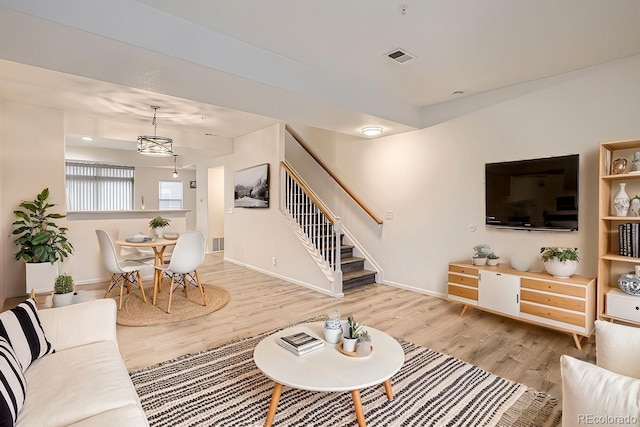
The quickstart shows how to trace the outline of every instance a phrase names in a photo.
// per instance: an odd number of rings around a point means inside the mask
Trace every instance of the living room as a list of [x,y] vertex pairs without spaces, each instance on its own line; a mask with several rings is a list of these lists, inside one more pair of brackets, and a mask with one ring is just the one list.
[[[546,245],[579,247],[581,260],[578,274],[595,278],[597,265],[598,193],[598,146],[600,142],[638,138],[640,110],[640,55],[636,55],[519,85],[507,92],[496,91],[490,96],[471,98],[451,106],[455,112],[447,116],[445,110],[425,110],[448,117],[429,126],[373,139],[322,129],[319,123],[300,119],[288,121],[344,181],[379,214],[393,216],[380,227],[348,208],[339,189],[327,189],[323,199],[336,201],[337,212],[382,268],[381,277],[385,285],[441,298],[446,295],[447,263],[471,259],[474,245],[485,242],[507,264],[515,253],[532,261],[531,270],[543,270],[538,251]],[[207,229],[207,213],[199,205],[208,201],[207,180],[209,168],[225,168],[224,256],[230,261],[326,294],[326,281],[282,220],[276,203],[268,210],[229,209],[233,204],[233,171],[268,162],[272,168],[272,195],[279,194],[278,163],[286,156],[283,120],[232,140],[232,151],[215,158],[200,159],[196,164],[196,227]],[[571,233],[506,231],[484,228],[484,163],[565,155],[580,154],[579,231]],[[68,112],[45,106],[28,104],[4,94],[0,108],[1,123],[0,194],[5,202],[0,212],[3,233],[10,236],[13,211],[21,200],[31,198],[46,186],[51,189],[51,199],[64,210],[65,191],[63,170]],[[64,269],[87,284],[103,281],[107,274],[101,270],[95,235],[96,222],[64,221],[77,252],[65,264]],[[0,297],[6,299],[24,294],[23,265],[14,260],[15,247],[9,238],[0,248],[4,277]],[[3,15],[3,28],[9,28],[13,10]],[[2,58],[15,62],[20,55],[5,53]],[[115,231],[119,226],[118,221],[107,221],[106,226]],[[320,176],[303,176],[313,184]],[[257,97],[249,93],[238,93],[237,97]]]

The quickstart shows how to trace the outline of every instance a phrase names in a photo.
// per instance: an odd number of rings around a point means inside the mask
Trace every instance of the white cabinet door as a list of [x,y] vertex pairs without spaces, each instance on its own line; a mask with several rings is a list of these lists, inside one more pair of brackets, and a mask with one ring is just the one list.
[[519,276],[490,271],[480,271],[480,279],[478,283],[478,306],[494,311],[514,316],[519,316],[519,304],[520,278]]

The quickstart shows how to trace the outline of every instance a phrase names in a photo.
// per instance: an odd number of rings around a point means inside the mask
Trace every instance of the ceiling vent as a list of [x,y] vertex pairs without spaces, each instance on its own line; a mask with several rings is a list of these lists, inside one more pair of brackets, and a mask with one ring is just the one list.
[[398,63],[403,64],[412,60],[416,58],[415,56],[409,53],[405,50],[400,48],[398,48],[386,54],[387,56],[393,60]]

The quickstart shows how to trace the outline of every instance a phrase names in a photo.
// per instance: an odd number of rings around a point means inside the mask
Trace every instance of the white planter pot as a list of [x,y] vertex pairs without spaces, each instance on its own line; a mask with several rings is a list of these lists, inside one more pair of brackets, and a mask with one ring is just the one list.
[[492,266],[496,266],[498,264],[499,258],[497,259],[487,259],[487,265]]
[[74,292],[67,292],[69,293],[60,294],[54,293],[52,297],[53,308],[54,307],[60,307],[64,306],[69,305],[72,303]]
[[153,228],[153,232],[156,238],[158,239],[162,239],[164,236],[164,228],[162,227],[155,227],[157,228]]
[[333,329],[325,328],[324,331],[324,335],[325,339],[328,343],[335,344],[339,343],[343,333],[342,329]]
[[552,259],[544,263],[545,270],[550,274],[558,278],[568,278],[575,273],[578,266],[578,261],[569,260],[565,261],[560,261],[556,259]]
[[348,338],[343,338],[342,342],[343,348],[344,351],[349,352],[354,352],[357,341],[357,338],[352,338],[354,339]]
[[473,257],[472,259],[472,263],[475,265],[484,265],[487,263],[487,259],[486,257],[482,258],[477,257]]
[[58,276],[58,264],[56,263],[52,264],[48,262],[43,263],[25,263],[26,269],[26,293],[30,294],[33,289],[37,293],[49,292],[53,290],[56,277]]

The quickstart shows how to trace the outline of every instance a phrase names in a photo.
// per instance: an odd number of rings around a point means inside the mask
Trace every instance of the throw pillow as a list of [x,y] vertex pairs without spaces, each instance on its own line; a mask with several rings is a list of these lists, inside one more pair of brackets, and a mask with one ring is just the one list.
[[24,373],[33,361],[43,356],[54,352],[52,345],[47,341],[38,316],[35,301],[30,298],[13,309],[0,313],[0,336],[4,337],[12,347],[21,365]]
[[26,382],[21,367],[11,346],[4,338],[0,337],[0,426],[14,426],[18,414],[24,403],[26,392]]
[[596,357],[597,365],[604,368],[619,374],[636,378],[640,378],[640,362],[637,356],[640,352],[640,328],[622,325],[599,320],[595,322],[596,324]]
[[561,360],[563,408],[562,413],[562,425],[567,426],[590,425],[637,425],[640,415],[640,380],[626,376],[620,375],[590,363],[582,361],[566,355],[562,355]]

